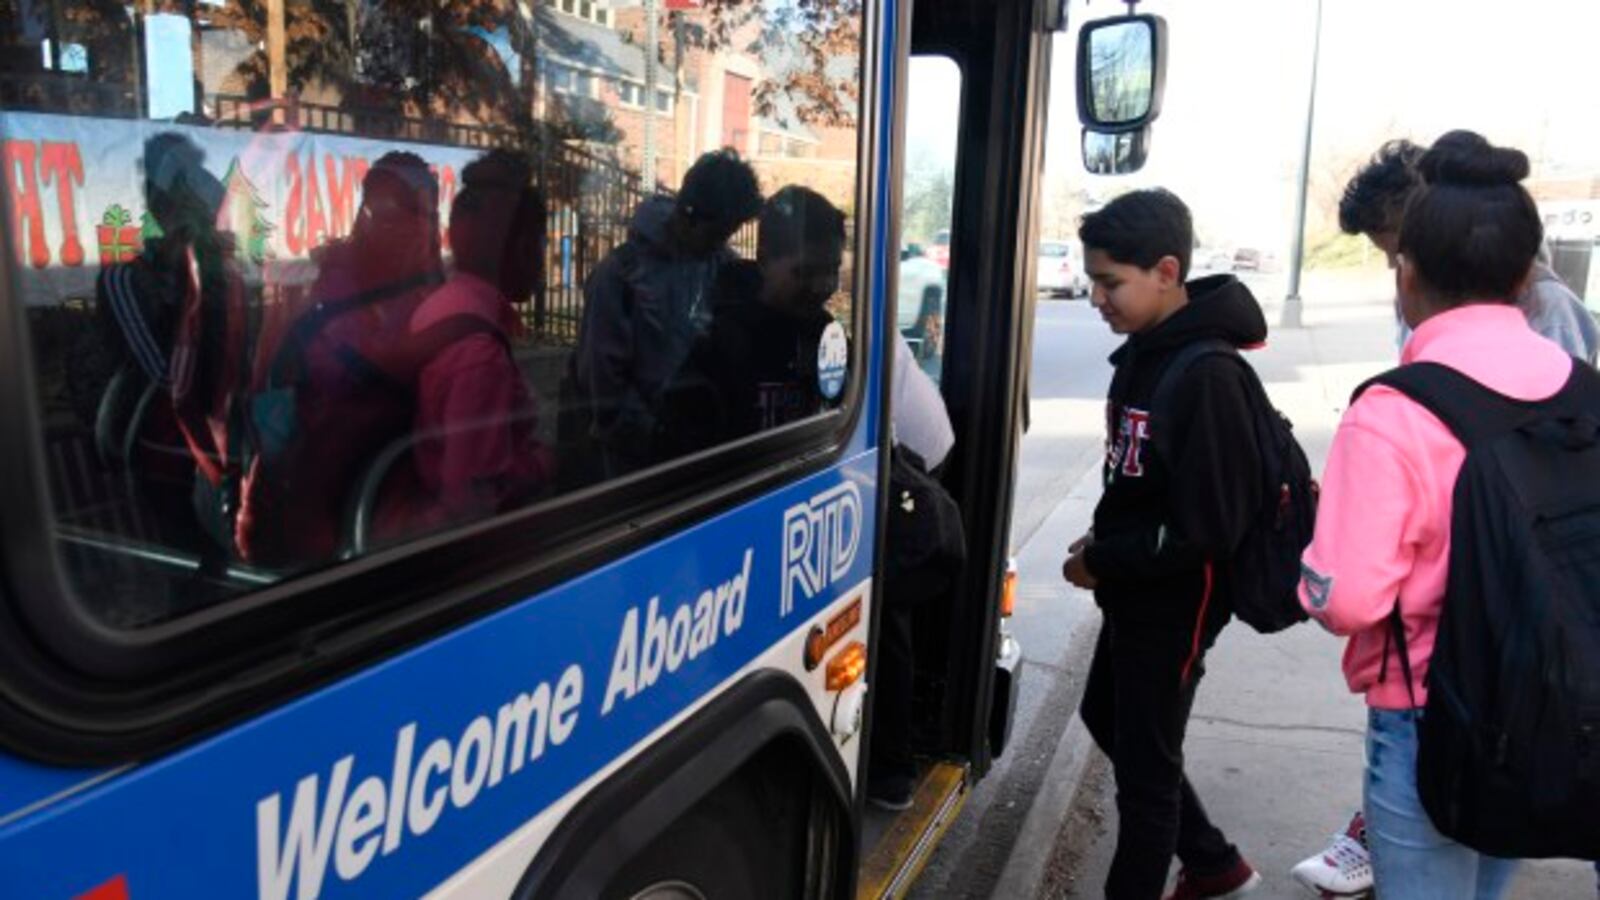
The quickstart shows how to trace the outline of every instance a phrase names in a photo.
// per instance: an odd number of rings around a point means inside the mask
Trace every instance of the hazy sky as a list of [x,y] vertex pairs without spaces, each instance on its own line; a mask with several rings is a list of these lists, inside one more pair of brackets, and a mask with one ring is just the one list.
[[[1588,174],[1600,169],[1600,72],[1600,1],[1576,0],[1325,0],[1313,159],[1313,204],[1327,202],[1358,160],[1389,136],[1426,141],[1451,128],[1468,127],[1529,152],[1538,172]],[[1150,161],[1143,173],[1125,178],[1092,177],[1082,170],[1073,86],[1077,25],[1088,19],[1121,14],[1126,5],[1108,0],[1069,0],[1073,29],[1058,37],[1054,51],[1047,175],[1104,196],[1133,185],[1162,184],[1188,200],[1202,229],[1227,243],[1255,243],[1280,251],[1287,246],[1310,74],[1316,0],[1146,0],[1138,11],[1163,15],[1168,21],[1170,44],[1164,109],[1154,128]],[[921,146],[943,142],[939,125],[952,115],[949,80],[959,77],[946,62],[943,71],[926,66],[912,73],[908,144],[914,166]]]

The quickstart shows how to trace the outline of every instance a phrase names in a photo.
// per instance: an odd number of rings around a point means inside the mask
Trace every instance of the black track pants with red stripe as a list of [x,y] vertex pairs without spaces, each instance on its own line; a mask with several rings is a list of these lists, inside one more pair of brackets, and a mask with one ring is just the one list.
[[1108,616],[1102,628],[1079,712],[1094,740],[1112,761],[1117,787],[1118,843],[1104,895],[1112,900],[1160,900],[1173,855],[1196,874],[1216,874],[1230,869],[1240,856],[1210,819],[1184,773],[1182,746],[1197,685],[1204,672],[1203,655],[1216,636],[1209,628],[1197,644],[1192,629],[1128,623],[1119,624]]

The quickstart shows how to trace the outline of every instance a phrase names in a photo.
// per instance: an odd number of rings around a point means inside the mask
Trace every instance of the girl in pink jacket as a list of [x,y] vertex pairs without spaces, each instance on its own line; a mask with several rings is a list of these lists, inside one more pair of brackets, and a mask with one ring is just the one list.
[[[1421,805],[1416,788],[1417,718],[1426,699],[1426,679],[1445,591],[1453,488],[1466,451],[1434,415],[1390,388],[1369,389],[1345,414],[1330,450],[1314,540],[1304,557],[1301,599],[1308,612],[1331,632],[1351,637],[1343,661],[1350,690],[1365,694],[1369,708],[1365,813],[1378,895],[1391,900],[1503,897],[1514,871],[1514,862],[1488,858],[1438,833]],[[1527,157],[1519,151],[1494,147],[1474,132],[1453,132],[1440,139],[1417,164],[1426,184],[1407,207],[1399,237],[1397,283],[1404,319],[1416,331],[1403,352],[1402,364],[1427,361],[1446,365],[1500,394],[1524,401],[1544,400],[1559,392],[1570,374],[1574,359],[1533,331],[1513,302],[1526,282],[1543,235],[1536,204],[1519,183],[1530,173]],[[1398,601],[1414,675],[1409,687],[1402,678],[1397,649],[1385,642],[1386,624]]]
[[546,209],[542,196],[531,186],[531,166],[522,155],[496,149],[464,168],[448,225],[455,266],[447,281],[420,303],[409,323],[412,355],[421,355],[416,373],[411,466],[401,467],[385,485],[377,516],[376,534],[380,542],[412,537],[508,511],[539,497],[554,480],[554,454],[538,437],[535,399],[511,352],[510,337],[516,326],[515,304],[528,300],[541,277]]

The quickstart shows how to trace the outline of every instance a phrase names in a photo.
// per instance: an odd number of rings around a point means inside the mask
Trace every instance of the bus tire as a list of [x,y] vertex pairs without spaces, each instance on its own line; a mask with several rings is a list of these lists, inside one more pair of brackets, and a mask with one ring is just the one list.
[[[576,897],[636,897],[650,887],[659,887],[661,898],[697,896],[693,892],[668,893],[674,881],[695,888],[708,898],[846,896],[853,890],[856,840],[851,780],[805,688],[789,673],[764,669],[749,674],[590,791],[542,844],[513,892],[514,900],[565,900]],[[752,894],[746,890],[752,882],[761,887]]]
[[744,778],[734,778],[705,798],[622,867],[601,896],[606,900],[714,900],[785,896],[788,885],[772,882],[784,868],[780,862],[794,850],[761,838],[769,836],[754,792]]

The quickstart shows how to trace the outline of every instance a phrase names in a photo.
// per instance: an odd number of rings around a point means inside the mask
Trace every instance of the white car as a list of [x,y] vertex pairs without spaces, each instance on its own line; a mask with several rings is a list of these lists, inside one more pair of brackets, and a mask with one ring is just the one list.
[[927,256],[907,256],[900,261],[898,274],[899,280],[897,295],[897,326],[908,342],[919,360],[939,356],[941,351],[946,289],[946,270]]
[[1089,291],[1089,281],[1083,269],[1080,252],[1076,243],[1064,241],[1048,241],[1040,243],[1037,264],[1037,290],[1040,294],[1053,296],[1062,295],[1069,297],[1086,296]]

